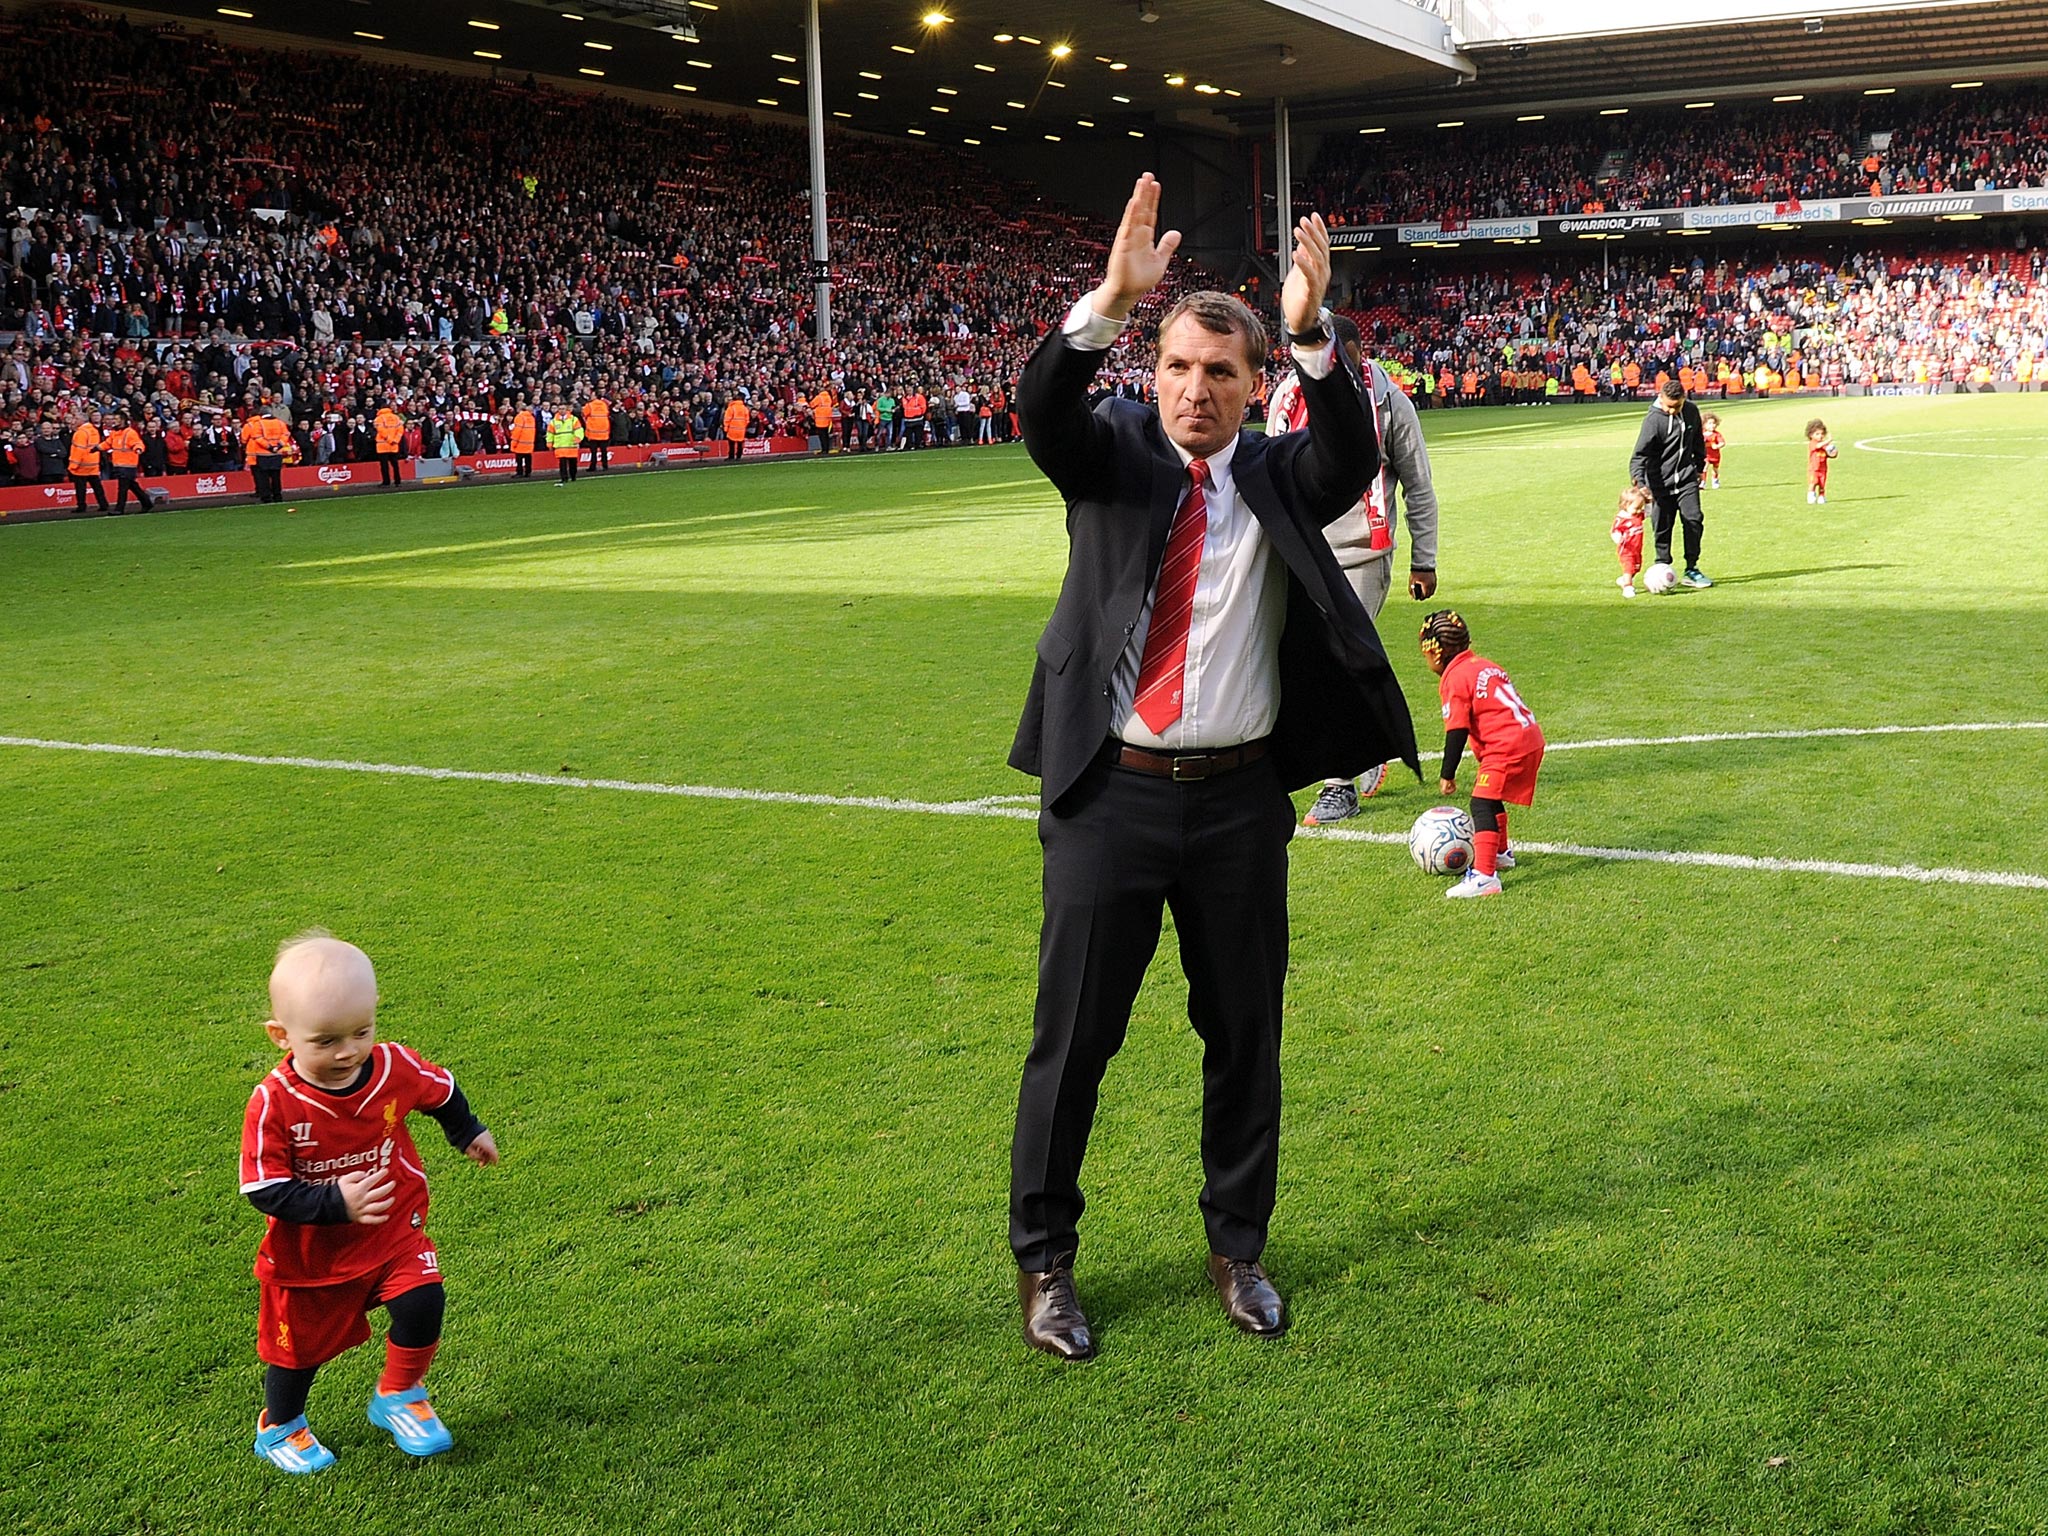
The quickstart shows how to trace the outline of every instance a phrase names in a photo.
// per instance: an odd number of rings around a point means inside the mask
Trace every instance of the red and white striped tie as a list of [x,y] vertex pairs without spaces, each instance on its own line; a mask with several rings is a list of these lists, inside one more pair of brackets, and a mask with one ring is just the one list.
[[1207,525],[1204,487],[1210,473],[1207,461],[1197,458],[1188,463],[1192,484],[1178,508],[1170,530],[1157,581],[1157,589],[1137,681],[1134,708],[1140,719],[1157,736],[1182,716],[1185,666],[1193,607]]

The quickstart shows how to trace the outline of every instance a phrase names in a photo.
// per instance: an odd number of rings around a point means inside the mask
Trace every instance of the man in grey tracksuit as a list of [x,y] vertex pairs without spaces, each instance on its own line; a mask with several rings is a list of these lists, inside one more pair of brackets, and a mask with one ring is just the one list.
[[[1390,592],[1396,539],[1395,490],[1399,486],[1402,519],[1406,521],[1410,544],[1408,591],[1414,600],[1423,601],[1435,594],[1438,506],[1418,414],[1409,399],[1381,367],[1364,359],[1360,332],[1346,316],[1332,316],[1332,331],[1364,384],[1381,443],[1382,469],[1365,497],[1323,531],[1368,615],[1376,621]],[[1358,814],[1360,794],[1354,781],[1328,780],[1304,821],[1307,826],[1323,825]],[[1292,375],[1275,390],[1269,403],[1268,432],[1299,430],[1306,418]],[[1377,789],[1377,769],[1371,787]]]

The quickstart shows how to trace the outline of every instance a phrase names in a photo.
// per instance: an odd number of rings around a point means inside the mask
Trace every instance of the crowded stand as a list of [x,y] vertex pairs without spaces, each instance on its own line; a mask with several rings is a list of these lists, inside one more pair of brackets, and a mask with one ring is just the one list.
[[1779,104],[1705,112],[1635,109],[1628,116],[1533,124],[1511,123],[1364,137],[1340,132],[1326,140],[1307,177],[1306,202],[1346,224],[1456,223],[1477,218],[1539,216],[2033,187],[2048,185],[2048,89],[2030,83],[2019,87]]
[[1369,282],[1353,314],[1369,344],[1420,400],[1433,404],[1488,404],[1630,395],[1665,373],[1696,391],[1728,394],[1853,385],[1981,386],[1996,378],[2030,385],[2048,372],[2048,265],[2039,251],[1994,250],[1940,255],[1860,252],[1833,261],[1783,253],[1713,261],[1695,254],[1688,264],[1654,256],[1578,266],[1504,271],[1414,270],[1400,279]]
[[947,150],[833,134],[834,343],[813,340],[806,155],[803,133],[788,124],[676,111],[504,80],[434,74],[338,56],[265,52],[83,10],[50,9],[0,25],[10,54],[39,62],[0,81],[0,337],[0,423],[15,478],[53,478],[76,413],[110,409],[142,429],[147,474],[242,465],[244,417],[273,413],[289,427],[292,456],[322,463],[378,458],[376,415],[389,406],[403,418],[403,457],[511,448],[519,413],[605,401],[618,443],[832,436],[869,447],[1008,438],[1011,384],[1043,327],[1100,262],[1100,230]]
[[[202,34],[61,6],[0,21],[9,51],[39,62],[0,81],[0,484],[87,479],[96,464],[149,477],[263,470],[246,490],[277,500],[279,465],[377,465],[376,483],[403,481],[416,461],[510,455],[490,467],[530,474],[535,450],[588,452],[593,469],[683,443],[724,458],[765,448],[878,449],[1008,441],[1016,377],[1033,345],[1100,268],[1103,227],[940,147],[835,133],[830,138],[835,341],[813,339],[806,140],[793,124],[660,108],[506,79],[428,73],[355,58],[238,48]],[[1867,253],[1826,259],[1793,245],[1738,254],[1631,255],[1592,269],[1577,250],[1507,271],[1411,263],[1357,281],[1351,306],[1374,350],[1423,404],[1497,403],[1632,394],[1666,373],[1721,393],[1850,384],[1954,385],[2040,375],[2048,297],[2040,256],[2021,251]],[[2048,175],[2048,94],[2032,86],[1932,98],[1613,120],[1620,128],[1337,140],[1317,158],[1307,197],[1344,220],[1429,219],[2038,184]],[[1145,397],[1146,320],[1213,276],[1182,260],[1101,375],[1100,389]]]

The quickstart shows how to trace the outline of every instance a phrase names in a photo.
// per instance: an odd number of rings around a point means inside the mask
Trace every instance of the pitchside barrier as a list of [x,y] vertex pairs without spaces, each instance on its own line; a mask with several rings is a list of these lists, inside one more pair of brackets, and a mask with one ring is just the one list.
[[[169,493],[175,506],[226,503],[254,497],[253,475],[236,469],[207,474],[144,477],[141,483],[154,494]],[[508,479],[516,466],[513,454],[492,452],[445,460],[402,460],[399,467],[401,482],[418,486],[453,485],[476,479]],[[380,466],[374,462],[287,466],[281,473],[285,493],[303,497],[376,487],[380,484]],[[29,486],[0,487],[0,522],[27,522],[60,519],[72,515],[77,501],[69,479]],[[703,443],[614,446],[609,459],[614,468],[674,468],[725,461],[725,443]],[[747,440],[742,457],[752,459],[800,456],[809,453],[808,438],[791,436]],[[545,452],[535,454],[535,479],[553,475],[553,455]]]

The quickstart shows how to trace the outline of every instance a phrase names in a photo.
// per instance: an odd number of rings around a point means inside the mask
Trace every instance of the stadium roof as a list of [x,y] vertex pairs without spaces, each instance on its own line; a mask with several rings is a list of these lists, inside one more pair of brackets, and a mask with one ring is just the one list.
[[[1448,23],[1407,0],[822,0],[825,106],[841,126],[955,143],[1001,133],[1116,138],[1163,121],[1230,132],[1239,105],[1265,113],[1276,95],[1303,101],[1426,87],[1470,72],[1451,47]],[[804,115],[805,0],[231,0],[149,0],[154,12],[326,42],[663,94],[677,100]]]
[[1465,51],[1479,73],[1453,92],[1439,86],[1395,87],[1345,109],[1324,106],[1296,112],[1296,123],[1427,121],[1453,107],[1461,120],[1533,109],[1706,101],[1726,102],[1889,86],[1945,86],[2040,75],[2048,70],[2048,0],[1896,0],[1876,5],[1810,5],[1799,11],[1769,0],[1776,13],[1735,21],[1683,24],[1693,13],[1676,8],[1631,31],[1467,42]]

